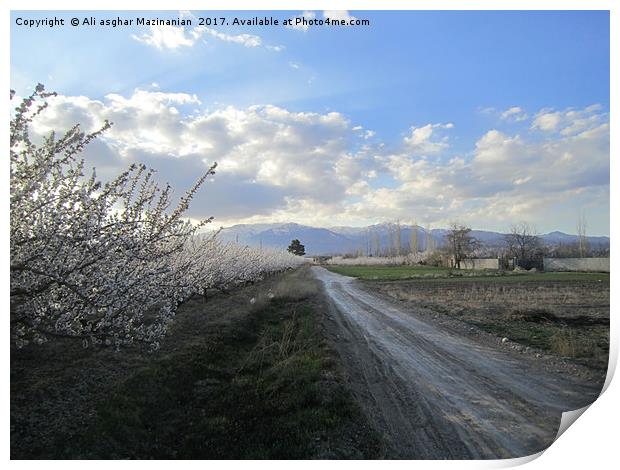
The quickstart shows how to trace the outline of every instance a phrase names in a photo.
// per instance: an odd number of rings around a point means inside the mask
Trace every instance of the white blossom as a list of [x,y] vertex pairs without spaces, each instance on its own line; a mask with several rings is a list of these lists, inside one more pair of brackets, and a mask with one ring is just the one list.
[[172,188],[155,183],[154,172],[142,165],[132,165],[113,180],[105,183],[98,180],[94,169],[88,174],[78,156],[85,146],[112,125],[107,122],[97,133],[83,134],[77,125],[59,138],[52,132],[39,147],[30,140],[29,125],[46,106],[45,99],[54,94],[45,92],[41,84],[32,93],[14,111],[10,125],[10,217],[11,321],[13,341],[21,347],[33,342],[40,344],[50,338],[65,336],[80,338],[84,347],[103,344],[116,347],[137,342],[146,343],[153,349],[158,349],[179,305],[193,295],[213,288],[224,289],[260,280],[266,275],[293,267],[301,262],[300,258],[275,250],[253,248],[219,241],[216,234],[209,236],[199,235],[198,230],[212,220],[207,219],[193,226],[183,218],[196,192],[215,169],[214,163],[174,207],[172,203]]

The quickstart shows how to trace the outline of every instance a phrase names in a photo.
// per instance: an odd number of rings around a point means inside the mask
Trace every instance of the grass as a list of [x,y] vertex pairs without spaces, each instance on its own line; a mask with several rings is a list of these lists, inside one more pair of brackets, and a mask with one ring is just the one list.
[[543,322],[529,320],[483,319],[472,320],[470,323],[477,326],[486,331],[496,334],[500,337],[507,337],[523,346],[534,347],[547,353],[560,357],[572,359],[593,369],[604,371],[607,367],[609,348],[609,324],[602,322],[596,325],[585,325],[573,324],[569,326],[560,319]]
[[210,299],[194,298],[180,309],[174,327],[158,353],[92,351],[74,350],[82,355],[77,367],[70,361],[77,359],[57,345],[56,361],[45,361],[51,351],[30,351],[27,357],[12,353],[11,434],[11,458],[256,459],[350,458],[377,458],[383,445],[366,423],[364,416],[345,385],[345,379],[336,354],[323,339],[321,313],[323,306],[316,283],[305,268],[228,295],[220,295]]
[[445,268],[426,266],[344,266],[330,265],[325,267],[333,272],[347,276],[360,278],[367,280],[388,280],[409,279],[417,277],[430,276],[439,276],[446,277],[450,270]]
[[423,282],[416,280],[396,282],[390,281],[381,282],[371,281],[366,282],[369,288],[378,290],[427,314],[460,322],[479,328],[500,338],[506,337],[523,347],[535,348],[544,352],[576,361],[598,373],[606,371],[609,352],[609,282],[599,282],[583,278],[548,276],[533,274],[540,282],[516,282],[508,283],[482,282],[475,278],[447,279],[437,279],[432,282]]
[[475,281],[495,283],[512,282],[553,281],[596,281],[609,282],[610,273],[589,273],[555,272],[533,273],[508,272],[502,273],[490,270],[458,270],[441,267],[419,266],[325,266],[331,271],[343,275],[371,281],[416,280],[427,281],[443,280],[447,279],[465,282]]

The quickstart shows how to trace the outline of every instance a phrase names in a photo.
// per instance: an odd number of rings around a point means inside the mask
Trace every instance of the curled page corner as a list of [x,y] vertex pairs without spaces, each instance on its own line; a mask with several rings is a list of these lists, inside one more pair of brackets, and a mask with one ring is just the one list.
[[562,415],[560,425],[557,433],[552,443],[544,449],[536,453],[526,456],[508,459],[494,461],[494,468],[511,468],[520,466],[528,463],[536,459],[546,452],[547,449],[553,445],[553,444],[592,404],[589,404],[584,407],[574,410],[563,412]]
[[526,464],[536,459],[542,455],[547,449],[544,449],[540,451],[533,454],[521,457],[506,459],[495,461],[498,464],[493,468],[511,468],[521,466]]
[[[594,400],[593,402],[581,408],[574,410],[563,412],[557,434],[553,442],[557,441],[564,432],[597,400]],[[608,361],[608,368],[605,381],[598,398],[606,391],[615,373],[616,365],[617,364],[618,350],[617,346],[612,345],[610,349]]]
[[[603,394],[607,390],[615,373],[616,367],[618,360],[618,346],[616,341],[612,341],[610,345],[609,355],[608,360],[608,367],[604,385],[599,396]],[[610,329],[610,337],[613,337],[613,329]]]
[[590,404],[582,408],[565,412],[562,413],[560,425],[558,431],[554,440],[554,443],[577,419],[592,405]]

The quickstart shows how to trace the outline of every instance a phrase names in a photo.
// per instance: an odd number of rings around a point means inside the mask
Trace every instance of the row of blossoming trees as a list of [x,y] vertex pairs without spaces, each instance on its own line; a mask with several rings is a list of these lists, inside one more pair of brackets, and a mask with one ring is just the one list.
[[260,280],[266,274],[281,271],[299,264],[300,258],[281,251],[254,248],[223,242],[215,235],[206,236],[198,233],[212,218],[193,225],[187,221],[186,213],[196,192],[215,169],[215,164],[174,204],[171,186],[161,186],[155,181],[154,172],[141,165],[132,165],[113,180],[103,183],[97,179],[94,169],[88,174],[79,155],[86,145],[111,126],[108,122],[97,132],[85,135],[77,125],[60,137],[52,133],[38,145],[32,142],[29,132],[30,123],[47,107],[47,98],[54,95],[38,85],[32,95],[24,99],[14,111],[10,125],[10,210],[11,329],[13,341],[20,347],[32,342],[41,343],[55,337],[72,337],[81,339],[85,347],[91,344],[122,345],[140,342],[157,348],[171,321],[179,304],[193,295],[214,288],[227,288],[244,282]]

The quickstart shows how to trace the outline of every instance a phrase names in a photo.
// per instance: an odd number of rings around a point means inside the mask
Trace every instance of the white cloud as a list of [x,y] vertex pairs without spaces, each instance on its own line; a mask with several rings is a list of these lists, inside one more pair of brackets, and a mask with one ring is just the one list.
[[351,16],[347,10],[324,10],[323,13],[323,18],[328,18],[331,20],[348,21],[357,19],[353,16]]
[[528,116],[521,107],[513,106],[502,112],[500,116],[501,120],[509,120],[519,122],[527,120]]
[[269,214],[287,207],[295,207],[302,199],[307,204],[333,204],[365,187],[363,180],[368,171],[362,157],[349,153],[349,144],[355,136],[347,119],[337,112],[315,113],[293,112],[273,105],[251,106],[243,109],[232,107],[196,113],[191,112],[200,101],[196,95],[138,90],[128,97],[112,94],[99,101],[83,97],[60,96],[50,100],[50,107],[41,116],[34,129],[42,135],[52,129],[65,130],[80,122],[85,131],[97,130],[106,118],[115,124],[98,142],[97,146],[86,150],[87,165],[95,164],[103,177],[116,174],[132,162],[141,161],[158,170],[161,180],[169,181],[180,190],[188,187],[214,161],[218,161],[218,173],[213,183],[198,197],[190,215],[197,217],[207,216],[244,218],[259,214]]
[[601,111],[603,108],[601,104],[595,103],[597,104],[593,104],[585,108],[584,112],[587,113],[593,113],[597,111]]
[[231,42],[241,44],[246,47],[259,47],[262,43],[262,39],[256,35],[244,34],[232,35],[220,32],[214,29],[206,27],[203,27],[203,31],[211,36],[223,41],[227,42]]
[[476,150],[475,153],[474,162],[485,164],[506,162],[515,160],[524,157],[525,152],[523,143],[518,135],[513,137],[508,136],[497,130],[490,130],[479,139],[475,145]]
[[[261,36],[246,34],[239,34],[235,35],[224,33],[215,29],[204,26],[197,26],[191,29],[181,26],[150,26],[147,32],[141,35],[131,35],[133,39],[158,49],[176,49],[180,47],[193,47],[203,35],[207,34],[221,41],[240,44],[246,47],[258,47],[263,44]],[[197,18],[189,11],[179,11],[179,18],[185,18],[197,22]],[[277,52],[283,51],[284,46],[275,45],[277,46],[265,46],[270,50]]]
[[[396,183],[388,186],[371,188],[357,201],[347,206],[340,216],[354,220],[358,219],[385,220],[412,217],[442,226],[455,219],[477,226],[497,226],[505,228],[516,219],[547,225],[553,212],[553,220],[563,217],[571,222],[573,218],[572,209],[586,205],[599,208],[609,205],[609,132],[608,115],[587,109],[562,112],[562,121],[555,129],[571,129],[570,132],[552,134],[543,139],[491,130],[483,134],[475,144],[471,156],[446,158],[449,147],[433,140],[435,125],[430,124],[413,129],[400,152],[377,157],[382,164],[381,173],[389,173]],[[572,129],[576,122],[580,126],[585,113],[590,126],[576,133]],[[412,151],[410,146],[417,147],[417,151]]]
[[602,106],[598,104],[594,104],[581,109],[568,108],[562,111],[556,111],[548,109],[544,109],[536,113],[530,129],[548,132],[558,132],[562,135],[567,136],[575,135],[584,131],[595,128],[608,120],[608,114],[602,111]]
[[427,155],[436,154],[446,149],[448,145],[444,138],[440,140],[433,139],[436,129],[453,129],[453,123],[448,123],[446,124],[430,124],[420,127],[412,127],[410,135],[405,137],[404,140],[405,147],[413,154],[418,155]]
[[501,121],[514,122],[522,122],[527,120],[529,116],[522,107],[518,106],[513,106],[503,110],[503,111],[494,107],[481,107],[477,108],[477,112],[485,115],[489,115],[498,117]]
[[312,11],[304,11],[302,14],[294,16],[291,20],[292,20],[292,25],[286,25],[286,28],[292,29],[305,32],[309,29],[308,25],[302,22],[298,22],[297,19],[301,20],[303,19],[308,20],[312,20],[316,18],[316,13]]
[[375,136],[376,134],[376,132],[372,130],[366,130],[364,133],[364,139],[369,139]]
[[541,111],[535,117],[532,124],[532,129],[538,129],[544,131],[555,131],[560,123],[562,117],[561,113],[557,112],[553,112]]
[[190,47],[195,44],[202,34],[198,27],[188,31],[183,26],[161,26],[149,26],[148,32],[139,36],[134,34],[130,35],[133,39],[158,49],[176,49],[180,47]]
[[250,106],[246,108],[228,107],[212,110],[200,109],[200,99],[193,94],[135,90],[130,96],[110,94],[100,101],[83,96],[61,96],[50,99],[50,106],[32,128],[39,133],[67,129],[78,121],[87,132],[99,128],[105,118],[115,123],[112,129],[85,150],[87,165],[96,165],[100,176],[113,176],[132,162],[141,161],[157,169],[160,180],[170,182],[179,192],[189,187],[213,160],[219,163],[217,175],[197,197],[191,213],[193,217],[217,216],[217,224],[241,221],[293,220],[310,224],[367,223],[380,220],[415,218],[438,225],[446,224],[454,218],[479,226],[485,221],[508,225],[516,218],[536,222],[547,220],[550,212],[568,211],[578,204],[606,205],[609,188],[609,116],[598,109],[569,109],[561,112],[562,118],[553,134],[511,134],[495,129],[484,132],[464,155],[452,155],[443,132],[453,128],[451,124],[428,124],[412,128],[400,145],[388,146],[365,139],[372,132],[359,125],[354,126],[340,113],[295,112],[273,105]]
[[518,178],[513,181],[513,184],[518,186],[526,183],[531,180],[531,176],[527,176],[519,178]]

